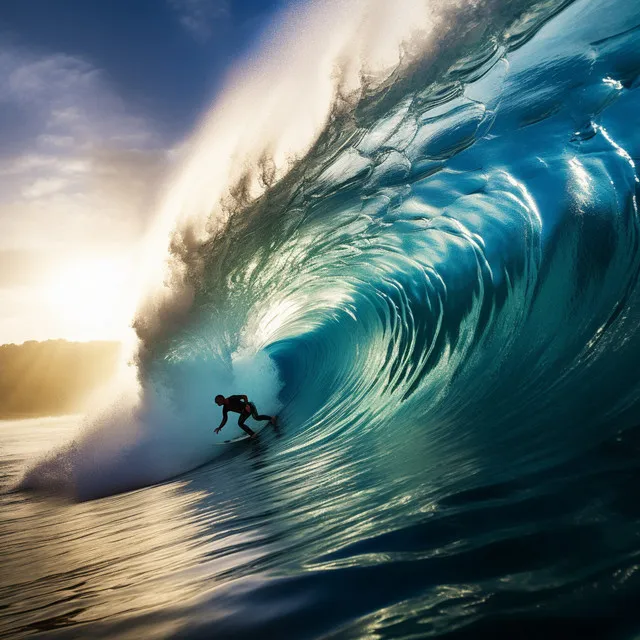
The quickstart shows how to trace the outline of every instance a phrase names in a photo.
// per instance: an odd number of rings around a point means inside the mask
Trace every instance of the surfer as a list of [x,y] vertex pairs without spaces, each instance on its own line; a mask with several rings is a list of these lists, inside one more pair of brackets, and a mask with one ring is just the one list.
[[249,402],[247,395],[232,395],[227,398],[220,394],[215,396],[215,403],[219,406],[223,406],[223,418],[219,427],[215,429],[215,433],[219,433],[226,423],[229,411],[239,413],[238,425],[251,439],[258,435],[248,426],[244,423],[250,416],[259,421],[269,420],[274,426],[276,422],[276,417],[265,415],[259,415],[254,403]]

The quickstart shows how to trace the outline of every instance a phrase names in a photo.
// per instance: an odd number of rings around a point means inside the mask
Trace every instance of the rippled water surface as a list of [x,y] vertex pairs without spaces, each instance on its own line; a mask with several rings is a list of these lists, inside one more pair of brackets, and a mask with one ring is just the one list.
[[[639,628],[635,605],[640,591],[638,530],[639,526],[640,434],[632,433],[604,444],[567,465],[507,482],[457,492],[422,483],[412,485],[400,479],[417,454],[414,446],[394,454],[386,481],[347,462],[321,458],[301,469],[281,461],[286,430],[282,429],[209,465],[165,484],[79,504],[53,497],[13,494],[1,496],[0,536],[2,560],[0,633],[9,637],[217,637],[405,637],[477,637],[480,632],[496,637],[560,637],[581,632],[591,637],[631,637]],[[27,454],[76,428],[72,419],[2,423],[3,472],[9,481]]]

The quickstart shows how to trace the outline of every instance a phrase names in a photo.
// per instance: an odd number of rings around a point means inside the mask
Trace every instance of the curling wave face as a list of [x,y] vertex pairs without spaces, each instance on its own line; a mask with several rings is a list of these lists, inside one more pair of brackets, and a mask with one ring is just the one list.
[[264,412],[280,412],[289,432],[277,456],[296,466],[327,459],[335,466],[361,463],[404,484],[476,482],[483,474],[496,479],[566,458],[638,420],[639,387],[631,373],[638,354],[638,244],[637,177],[640,56],[637,9],[618,1],[614,12],[606,2],[543,3],[516,6],[491,22],[489,5],[450,5],[434,24],[448,26],[441,37],[427,30],[391,70],[368,81],[363,69],[355,86],[340,76],[327,103],[328,121],[303,145],[304,153],[284,166],[270,137],[246,152],[215,189],[202,185],[221,126],[203,130],[164,221],[172,227],[168,286],[142,304],[135,325],[142,342],[138,355],[140,395],[107,410],[88,435],[31,470],[22,483],[27,488],[54,481],[87,498],[158,481],[211,460],[214,393],[247,392]]

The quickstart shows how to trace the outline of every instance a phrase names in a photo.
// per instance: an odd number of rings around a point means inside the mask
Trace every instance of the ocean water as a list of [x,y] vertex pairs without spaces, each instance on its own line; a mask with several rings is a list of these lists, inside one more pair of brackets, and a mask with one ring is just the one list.
[[[111,402],[83,418],[1,424],[2,494],[0,498],[0,635],[53,637],[308,638],[632,638],[640,636],[640,389],[639,192],[640,120],[640,4],[631,1],[503,2],[437,3],[324,3],[290,15],[265,44],[264,59],[238,72],[194,136],[187,159],[160,213],[150,261],[167,267],[144,292],[134,323],[140,343],[132,354],[134,382],[124,383]],[[237,428],[231,420],[219,437],[212,433],[221,416],[211,400],[216,393],[247,393],[264,413],[279,413],[282,426],[265,428],[257,442],[215,446]]]

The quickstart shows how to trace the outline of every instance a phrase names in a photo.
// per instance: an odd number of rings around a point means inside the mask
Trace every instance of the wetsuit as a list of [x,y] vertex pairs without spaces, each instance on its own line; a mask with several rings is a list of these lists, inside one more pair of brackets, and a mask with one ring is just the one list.
[[248,417],[253,417],[256,421],[272,420],[271,416],[265,415],[259,415],[254,404],[248,401],[247,395],[232,395],[227,398],[223,408],[223,419],[218,429],[220,429],[226,424],[229,410],[240,414],[238,421],[238,426],[250,436],[255,435],[254,431],[244,424]]

